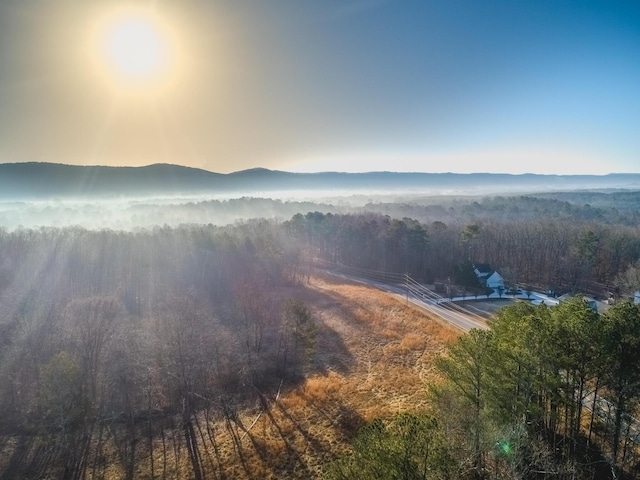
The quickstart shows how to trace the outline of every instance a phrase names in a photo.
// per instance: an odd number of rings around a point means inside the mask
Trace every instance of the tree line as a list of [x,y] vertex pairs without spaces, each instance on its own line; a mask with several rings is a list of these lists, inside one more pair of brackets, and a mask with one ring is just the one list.
[[428,223],[435,221],[449,222],[453,220],[464,223],[485,222],[535,222],[543,220],[555,222],[581,222],[588,221],[611,225],[636,226],[640,223],[640,191],[618,191],[609,193],[582,191],[571,192],[554,192],[512,196],[441,196],[406,198],[399,198],[389,202],[371,202],[364,206],[363,211],[371,213],[386,214],[396,218],[409,217]]
[[640,287],[621,280],[628,268],[640,259],[640,234],[636,228],[592,222],[572,221],[557,222],[546,220],[531,221],[462,223],[435,221],[427,225],[411,218],[394,218],[377,214],[339,214],[311,212],[296,215],[284,225],[290,235],[303,243],[307,254],[352,267],[410,275],[429,283],[454,279],[461,264],[467,261],[474,263],[487,263],[498,270],[511,286],[531,286],[565,292],[579,291],[602,295],[613,293],[622,296]]

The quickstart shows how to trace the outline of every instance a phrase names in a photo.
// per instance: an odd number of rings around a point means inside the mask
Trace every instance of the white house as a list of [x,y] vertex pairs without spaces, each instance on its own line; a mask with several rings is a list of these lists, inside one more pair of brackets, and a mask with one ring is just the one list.
[[639,305],[640,303],[640,291],[636,291],[635,293],[634,291],[633,302],[634,304]]
[[495,289],[500,288],[504,289],[505,288],[504,281],[503,277],[496,271],[493,271],[486,279],[486,287]]
[[492,269],[488,264],[479,264],[474,266],[474,271],[480,283],[485,286],[489,288],[495,289],[500,288],[505,289],[504,281],[503,277],[496,271]]

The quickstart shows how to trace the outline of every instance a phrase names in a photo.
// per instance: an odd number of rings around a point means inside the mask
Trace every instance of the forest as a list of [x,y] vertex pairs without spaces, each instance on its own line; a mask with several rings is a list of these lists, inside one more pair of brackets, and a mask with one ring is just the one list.
[[[38,439],[37,460],[22,464],[26,478],[43,478],[54,463],[62,470],[46,474],[66,479],[95,475],[96,463],[88,467],[89,449],[93,459],[105,455],[101,441],[107,424],[126,437],[143,424],[152,437],[176,416],[183,419],[189,442],[194,442],[193,414],[216,406],[228,419],[243,401],[261,394],[262,389],[275,388],[285,379],[295,381],[302,375],[308,350],[313,347],[314,325],[304,304],[286,295],[286,285],[295,284],[302,273],[297,250],[276,237],[277,231],[258,223],[229,230],[203,227],[159,229],[134,234],[76,229],[25,230],[1,235],[2,258],[0,295],[2,300],[0,423],[3,432]],[[133,447],[123,439],[124,456]],[[133,479],[133,464],[126,476]],[[195,463],[198,454],[190,452]]]
[[487,221],[465,224],[459,222],[445,223],[439,220],[427,224],[405,217],[400,219],[373,214],[351,215],[312,213],[298,214],[285,224],[292,236],[303,240],[315,255],[333,262],[366,270],[400,273],[406,273],[427,283],[455,278],[457,268],[466,261],[474,263],[487,263],[499,270],[509,284],[561,292],[577,292],[590,293],[605,298],[614,293],[619,297],[632,292],[637,286],[624,280],[626,275],[636,271],[634,264],[640,257],[640,237],[637,228],[620,225],[608,225],[595,221],[575,221],[569,222],[544,220],[512,221]]
[[[372,203],[350,212],[302,211],[283,219],[251,219],[225,226],[196,223],[131,230],[87,229],[76,226],[0,230],[0,477],[64,479],[167,478],[619,478],[637,475],[637,446],[633,439],[640,392],[640,312],[624,299],[639,287],[640,232],[632,216],[606,214],[610,206],[557,208],[565,200],[498,197],[477,202],[452,200],[447,207]],[[578,301],[551,308],[516,304],[499,311],[487,331],[474,331],[448,343],[425,368],[438,378],[422,386],[424,408],[374,417],[343,403],[324,418],[341,426],[341,440],[326,449],[308,439],[312,451],[323,452],[313,472],[300,470],[299,452],[288,442],[273,451],[255,439],[243,414],[258,411],[270,418],[280,398],[310,398],[310,380],[334,378],[336,358],[348,358],[349,342],[321,316],[336,294],[311,295],[325,274],[319,265],[348,266],[363,272],[407,273],[423,283],[456,282],[459,267],[469,262],[492,264],[512,286],[589,293],[616,304],[600,316]],[[287,461],[263,474],[246,466],[246,441],[250,440],[263,459],[286,457]],[[410,342],[427,349],[415,335],[397,345],[398,352],[410,352]],[[245,465],[243,473],[224,466],[234,462]],[[385,307],[390,322],[399,307]],[[380,338],[394,338],[389,326]],[[232,448],[222,448],[222,438],[229,439]],[[323,349],[329,344],[335,351],[328,357]],[[349,307],[350,316],[366,307]]]

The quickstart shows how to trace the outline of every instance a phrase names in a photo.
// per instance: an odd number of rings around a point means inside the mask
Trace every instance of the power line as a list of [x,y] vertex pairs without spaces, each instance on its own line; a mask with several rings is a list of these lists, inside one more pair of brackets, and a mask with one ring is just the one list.
[[321,264],[326,268],[330,268],[351,276],[358,277],[397,287],[401,285],[407,295],[417,300],[435,305],[453,313],[463,314],[473,318],[484,320],[484,318],[473,311],[456,304],[450,299],[443,297],[411,277],[407,272],[403,274],[376,270],[350,266],[334,262],[319,258],[311,258],[310,261],[315,264]]

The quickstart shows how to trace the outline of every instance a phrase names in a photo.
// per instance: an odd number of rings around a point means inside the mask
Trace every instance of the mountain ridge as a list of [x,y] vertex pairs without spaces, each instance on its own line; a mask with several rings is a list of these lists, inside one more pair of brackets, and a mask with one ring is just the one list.
[[297,190],[352,190],[356,193],[374,190],[379,191],[467,191],[471,193],[487,193],[590,189],[640,189],[640,174],[615,173],[604,175],[581,175],[481,173],[446,173],[394,172],[388,171],[355,173],[333,172],[302,173],[256,168],[223,174],[198,168],[162,163],[138,167],[122,166],[81,166],[53,163],[0,163],[0,199],[58,198],[95,196],[132,196],[166,194],[173,195],[195,193],[263,192]]

